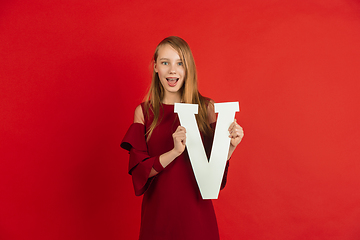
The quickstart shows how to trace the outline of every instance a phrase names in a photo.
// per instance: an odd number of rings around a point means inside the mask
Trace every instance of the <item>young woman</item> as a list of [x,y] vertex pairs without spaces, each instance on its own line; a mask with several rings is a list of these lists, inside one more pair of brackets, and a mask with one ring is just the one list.
[[[136,108],[134,116],[134,123],[130,126],[120,146],[130,152],[129,169],[129,175],[131,173],[136,196],[143,195],[141,216],[140,239],[145,240],[181,240],[208,240],[219,240],[219,233],[215,213],[211,200],[203,200],[199,191],[185,147],[186,141],[186,129],[180,125],[178,117],[174,110],[174,103],[191,103],[199,105],[199,113],[196,117],[206,151],[209,158],[216,118],[213,101],[201,95],[197,88],[197,78],[196,69],[192,53],[188,45],[182,38],[172,36],[164,39],[156,48],[153,60],[154,69],[151,86],[144,102]],[[228,157],[229,159],[245,133],[235,120],[229,127],[229,136],[231,140]],[[229,160],[226,167],[221,188],[225,186]]]

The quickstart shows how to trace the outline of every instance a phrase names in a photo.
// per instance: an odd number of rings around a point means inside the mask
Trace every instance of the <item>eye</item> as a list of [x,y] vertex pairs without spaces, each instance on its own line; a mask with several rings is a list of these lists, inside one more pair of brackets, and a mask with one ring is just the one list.
[[183,66],[183,63],[182,62],[178,62],[178,66]]
[[167,62],[161,62],[161,64],[166,65],[170,64]]

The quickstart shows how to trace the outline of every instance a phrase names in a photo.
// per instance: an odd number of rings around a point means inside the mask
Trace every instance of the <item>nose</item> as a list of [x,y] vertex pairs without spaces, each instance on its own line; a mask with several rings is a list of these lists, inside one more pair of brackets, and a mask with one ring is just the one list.
[[176,69],[174,65],[171,65],[170,70],[169,68],[170,71],[169,72],[173,74],[177,73],[176,72]]

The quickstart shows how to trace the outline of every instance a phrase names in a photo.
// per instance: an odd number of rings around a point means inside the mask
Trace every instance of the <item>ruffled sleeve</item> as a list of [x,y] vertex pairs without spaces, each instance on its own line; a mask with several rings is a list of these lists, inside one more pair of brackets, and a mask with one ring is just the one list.
[[146,190],[150,184],[153,178],[149,178],[150,172],[153,167],[159,173],[163,168],[159,161],[159,156],[149,156],[146,143],[145,136],[145,126],[140,123],[133,123],[129,128],[122,141],[120,146],[126,150],[128,150],[130,155],[129,158],[129,163],[128,172],[132,177],[133,184],[136,196],[142,195]]

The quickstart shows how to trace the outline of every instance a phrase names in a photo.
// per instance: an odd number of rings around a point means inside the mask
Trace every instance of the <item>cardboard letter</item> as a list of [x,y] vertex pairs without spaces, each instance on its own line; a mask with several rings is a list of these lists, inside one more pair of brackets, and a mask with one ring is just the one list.
[[197,124],[195,116],[198,112],[198,104],[191,104],[175,103],[174,110],[178,114],[181,125],[186,128],[186,145],[190,160],[194,173],[197,182],[203,199],[217,199],[218,197],[227,159],[230,143],[228,128],[233,121],[235,116],[235,113],[239,111],[239,102],[229,102],[225,103],[215,103],[214,105],[216,114],[218,112],[218,117],[214,135],[214,139],[211,153],[209,162],[208,161]]

